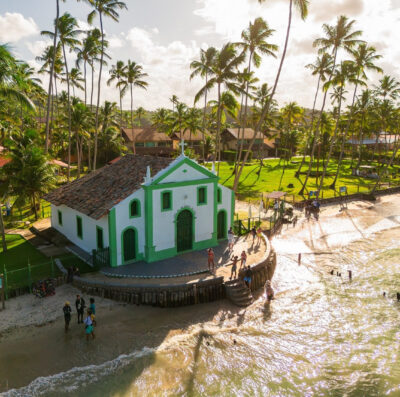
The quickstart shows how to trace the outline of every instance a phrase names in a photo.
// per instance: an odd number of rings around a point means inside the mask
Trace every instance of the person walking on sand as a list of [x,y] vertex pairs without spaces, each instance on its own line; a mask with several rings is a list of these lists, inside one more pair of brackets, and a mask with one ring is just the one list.
[[215,270],[214,255],[215,257],[214,252],[212,248],[209,248],[207,252],[208,252],[208,268],[210,273],[214,274]]
[[88,341],[91,334],[93,340],[95,337],[93,323],[92,315],[90,310],[87,311],[87,316],[84,321],[86,338]]
[[237,276],[237,268],[238,256],[234,256],[231,258],[232,262],[231,264],[232,266],[230,278],[231,281],[232,279],[234,274],[234,278],[238,277]]
[[70,303],[67,301],[66,301],[64,306],[63,309],[65,325],[65,329],[66,333],[68,331],[71,318],[71,314],[72,310],[71,311]]
[[75,304],[77,312],[78,318],[78,324],[83,323],[83,317],[85,305],[85,302],[83,298],[79,295],[77,295]]
[[232,228],[231,226],[228,232],[228,247],[229,251],[231,251],[233,250],[234,242],[234,234]]
[[241,271],[241,269],[246,267],[247,254],[246,253],[244,249],[241,254],[241,262],[239,271],[240,269]]

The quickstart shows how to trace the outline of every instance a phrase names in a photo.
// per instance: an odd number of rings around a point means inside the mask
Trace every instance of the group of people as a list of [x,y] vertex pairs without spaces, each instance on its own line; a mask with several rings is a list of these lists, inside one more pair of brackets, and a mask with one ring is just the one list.
[[[84,298],[77,294],[75,304],[77,315],[78,324],[84,324],[85,328],[85,332],[87,340],[88,340],[90,336],[94,339],[95,338],[94,329],[96,322],[95,318],[96,312],[95,302],[94,298],[90,298],[90,303],[88,308],[86,312],[86,316],[84,319],[84,315],[86,304]],[[71,306],[69,301],[66,301],[63,308],[64,317],[65,325],[65,332],[69,331],[69,326],[71,319],[72,311]]]
[[314,201],[308,200],[305,206],[305,215],[308,220],[309,220],[312,214],[313,214],[316,220],[318,220],[319,216],[320,208],[320,203],[317,199],[312,200]]

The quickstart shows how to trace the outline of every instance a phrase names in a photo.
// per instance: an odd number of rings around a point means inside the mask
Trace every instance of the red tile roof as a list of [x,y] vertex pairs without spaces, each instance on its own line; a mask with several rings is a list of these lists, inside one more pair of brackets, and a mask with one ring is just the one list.
[[9,163],[11,160],[10,158],[0,157],[0,168]]
[[147,166],[150,166],[151,172],[153,176],[171,163],[174,159],[149,156],[143,156],[128,154],[115,163],[106,166],[55,190],[44,197],[48,201],[56,206],[65,205],[90,217],[95,219],[99,219],[105,215],[117,204],[129,196],[138,189],[140,189],[146,175]]

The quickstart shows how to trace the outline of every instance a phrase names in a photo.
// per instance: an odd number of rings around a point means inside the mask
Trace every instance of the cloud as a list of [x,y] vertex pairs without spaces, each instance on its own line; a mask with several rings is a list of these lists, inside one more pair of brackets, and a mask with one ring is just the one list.
[[35,57],[38,56],[42,55],[46,47],[53,44],[52,41],[48,40],[36,40],[38,41],[31,42],[27,41],[26,44],[26,45],[29,50]]
[[316,22],[327,22],[340,15],[345,15],[351,17],[361,15],[364,9],[364,4],[363,0],[338,0],[334,1],[318,1],[314,2],[309,6],[312,11],[311,15]]
[[22,14],[18,13],[11,13],[7,12],[3,15],[0,15],[0,42],[9,42],[11,43],[16,42],[23,38],[37,34],[39,31],[38,27],[35,22],[31,17],[25,18]]
[[122,48],[125,44],[124,40],[115,35],[112,35],[107,38],[109,42],[109,47],[112,48]]

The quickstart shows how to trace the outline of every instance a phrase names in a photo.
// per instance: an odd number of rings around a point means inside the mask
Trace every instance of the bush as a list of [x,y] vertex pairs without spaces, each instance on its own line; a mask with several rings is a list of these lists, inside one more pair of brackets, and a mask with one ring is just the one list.
[[[227,150],[222,152],[222,159],[228,162],[234,162],[236,158],[237,154],[238,153],[234,150]],[[247,150],[243,150],[242,153],[241,160],[243,160],[247,152]],[[251,151],[249,152],[248,161],[251,161],[253,153]]]

